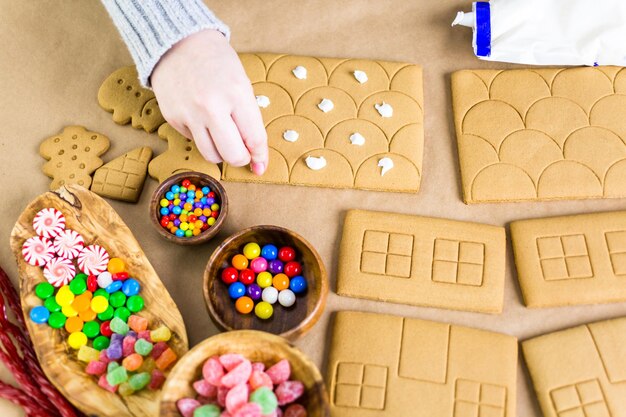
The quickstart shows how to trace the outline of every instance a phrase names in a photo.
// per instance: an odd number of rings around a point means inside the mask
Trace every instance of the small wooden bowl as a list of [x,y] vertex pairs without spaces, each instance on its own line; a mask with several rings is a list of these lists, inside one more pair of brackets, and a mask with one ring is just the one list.
[[256,331],[244,330],[218,334],[205,340],[196,346],[180,359],[169,375],[162,389],[159,417],[181,417],[176,405],[176,401],[182,398],[189,397],[195,398],[195,392],[191,384],[202,377],[202,364],[210,357],[227,353],[239,353],[254,362],[262,362],[268,367],[283,359],[289,360],[292,370],[291,379],[302,381],[306,388],[303,396],[298,402],[307,409],[308,417],[330,417],[328,399],[323,380],[317,367],[300,351],[278,336]]
[[[317,251],[303,237],[283,227],[262,225],[250,227],[239,232],[226,239],[213,253],[207,264],[205,271],[203,288],[205,301],[210,315],[215,324],[223,330],[259,330],[279,335],[293,341],[310,329],[317,321],[321,315],[325,306],[328,290],[328,280],[325,267]],[[287,308],[275,303],[273,316],[267,320],[260,319],[252,313],[245,315],[236,312],[234,301],[229,297],[228,286],[221,281],[221,271],[230,265],[230,261],[235,254],[242,253],[244,245],[250,242],[255,242],[262,246],[266,244],[273,244],[280,248],[282,246],[292,246],[298,254],[297,260],[302,264],[303,274],[307,281],[308,287],[306,294],[298,296],[294,306]]]
[[97,195],[77,185],[67,185],[54,192],[46,192],[30,203],[19,217],[12,232],[10,244],[18,266],[21,304],[30,336],[38,359],[48,379],[68,400],[87,415],[105,417],[151,417],[156,416],[160,391],[145,390],[125,398],[100,388],[96,378],[85,373],[85,364],[76,360],[76,353],[67,344],[67,332],[63,329],[58,330],[44,324],[37,324],[28,318],[31,309],[43,303],[35,294],[35,285],[45,281],[42,268],[27,264],[21,253],[23,243],[30,237],[36,235],[32,223],[35,214],[44,208],[56,208],[62,212],[66,220],[66,227],[80,233],[88,243],[101,245],[113,256],[118,256],[126,262],[127,271],[142,283],[141,294],[147,302],[140,315],[148,319],[153,330],[163,324],[172,330],[172,338],[168,343],[180,358],[188,349],[187,335],[181,314],[130,230],[110,205]]
[[[214,237],[219,231],[225,222],[228,211],[228,199],[225,190],[219,181],[203,173],[195,172],[183,172],[174,175],[162,182],[153,193],[149,206],[152,222],[160,235],[172,242],[182,245],[195,245],[205,243]],[[174,185],[179,183],[188,178],[197,187],[202,187],[207,186],[216,193],[218,204],[220,204],[220,212],[214,225],[202,232],[198,235],[187,238],[180,238],[166,230],[160,225],[160,207],[159,203],[169,189]]]

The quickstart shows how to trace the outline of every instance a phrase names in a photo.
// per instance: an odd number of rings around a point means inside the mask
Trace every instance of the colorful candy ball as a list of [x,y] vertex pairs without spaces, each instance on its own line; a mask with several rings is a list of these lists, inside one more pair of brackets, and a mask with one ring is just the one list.
[[194,184],[189,179],[185,179],[179,184],[174,184],[170,188],[163,196],[159,202],[158,212],[160,225],[170,233],[180,238],[190,238],[199,235],[214,225],[216,220],[220,214],[221,207],[216,195],[208,186],[200,187]]

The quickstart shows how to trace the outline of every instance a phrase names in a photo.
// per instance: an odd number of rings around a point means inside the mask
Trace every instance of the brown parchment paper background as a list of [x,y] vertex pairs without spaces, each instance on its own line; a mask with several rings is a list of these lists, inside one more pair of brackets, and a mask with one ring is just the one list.
[[[210,7],[233,28],[232,44],[239,52],[280,52],[335,57],[373,58],[414,62],[424,66],[425,106],[425,148],[421,191],[416,195],[235,183],[224,183],[232,206],[224,231],[210,244],[192,248],[167,243],[152,227],[148,215],[148,200],[157,183],[149,178],[138,205],[109,201],[134,233],[180,309],[187,324],[192,345],[217,332],[207,314],[200,289],[204,266],[215,246],[230,233],[254,224],[278,224],[301,233],[318,249],[329,271],[332,289],[324,316],[312,330],[297,343],[323,370],[332,311],[353,309],[443,321],[506,333],[523,339],[582,323],[626,315],[626,304],[530,310],[523,306],[515,274],[510,244],[507,249],[507,269],[504,312],[496,316],[399,305],[339,297],[334,293],[338,248],[345,211],[356,208],[443,217],[502,225],[516,219],[620,209],[626,208],[625,200],[606,200],[536,203],[516,203],[467,206],[462,203],[450,95],[450,74],[458,69],[507,68],[504,64],[479,62],[472,54],[470,29],[449,26],[457,10],[470,10],[471,2],[456,0],[209,0]],[[158,155],[167,145],[155,135],[116,125],[97,103],[96,94],[102,80],[119,66],[131,64],[131,58],[99,0],[0,0],[0,264],[17,283],[15,262],[9,248],[9,235],[14,223],[26,204],[48,188],[50,180],[40,172],[44,161],[38,154],[39,142],[70,124],[79,124],[107,135],[113,144],[104,158],[105,162],[138,146],[151,146]],[[524,417],[541,416],[523,361],[519,363],[517,416]],[[0,416],[7,417],[23,415],[16,408],[0,400]],[[0,376],[8,375],[2,367]]]

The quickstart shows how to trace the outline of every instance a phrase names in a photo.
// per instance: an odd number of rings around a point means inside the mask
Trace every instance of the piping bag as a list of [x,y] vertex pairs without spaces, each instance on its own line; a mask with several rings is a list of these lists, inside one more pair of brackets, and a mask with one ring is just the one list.
[[473,28],[473,52],[479,59],[533,65],[607,65],[626,66],[626,0],[493,0],[473,2],[472,12],[458,12],[451,26],[461,25]]

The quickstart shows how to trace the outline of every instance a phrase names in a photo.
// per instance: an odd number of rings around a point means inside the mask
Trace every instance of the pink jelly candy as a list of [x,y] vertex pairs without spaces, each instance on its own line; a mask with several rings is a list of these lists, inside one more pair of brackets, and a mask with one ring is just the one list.
[[193,387],[197,393],[201,396],[212,399],[215,399],[217,395],[217,387],[204,379],[193,382]]
[[103,362],[99,361],[90,361],[85,370],[86,373],[90,375],[100,376],[101,375],[107,370],[107,366],[108,365]]
[[222,386],[220,386],[219,388],[218,386],[217,396],[216,400],[218,405],[221,407],[225,407],[225,403],[227,394],[230,389]]
[[249,380],[250,386],[253,391],[260,387],[265,386],[273,390],[273,383],[270,377],[263,371],[253,370]]
[[134,353],[134,346],[136,341],[136,337],[130,336],[125,336],[123,340],[122,348],[123,356],[127,357]]
[[287,407],[283,415],[285,417],[307,417],[307,412],[305,408],[305,407],[300,404],[292,404],[288,407]]
[[221,385],[230,388],[234,387],[236,385],[241,384],[247,382],[251,375],[252,369],[251,362],[247,359],[242,362],[236,366],[225,375],[221,379]]
[[276,396],[278,401],[278,405],[282,406],[292,403],[302,396],[304,392],[304,384],[299,381],[284,381],[278,385],[275,391]]
[[112,361],[108,356],[106,350],[107,349],[104,349],[100,351],[99,360],[100,361],[106,364],[107,364]]
[[149,384],[149,389],[153,390],[157,390],[160,389],[163,384],[165,380],[165,376],[163,372],[157,369],[153,369],[151,377],[151,380]]
[[138,332],[138,337],[139,339],[143,339],[147,341],[152,342],[149,330],[146,330]]
[[193,417],[195,409],[201,406],[200,402],[195,399],[189,398],[184,398],[177,401],[176,404],[179,411],[183,417]]
[[227,394],[225,400],[225,405],[227,410],[232,414],[241,407],[248,402],[249,389],[246,383],[241,383],[230,389]]
[[232,417],[232,415],[227,411],[223,411],[220,415],[220,417]]
[[151,352],[151,356],[154,360],[158,359],[163,352],[168,349],[168,346],[166,342],[157,342],[154,346]]
[[203,378],[211,384],[219,387],[221,384],[221,380],[224,375],[224,370],[222,365],[216,357],[210,357],[204,364],[202,370]]
[[117,390],[118,386],[113,386],[109,384],[106,378],[106,374],[102,374],[99,379],[98,381],[98,385],[102,388],[108,391],[115,393]]
[[283,411],[279,406],[276,410],[276,417],[283,417]]
[[274,385],[277,385],[283,382],[288,380],[291,374],[291,369],[289,361],[285,359],[283,359],[268,369],[267,369],[266,373],[271,379]]
[[240,407],[235,413],[231,413],[233,417],[262,417],[261,410],[261,405],[254,403],[247,403]]
[[219,360],[223,367],[228,371],[232,370],[234,368],[246,359],[240,354],[234,353],[227,353],[229,354],[224,354],[219,357]]
[[265,364],[261,362],[253,362],[252,365],[252,369],[254,370],[261,371],[261,372],[265,371]]

